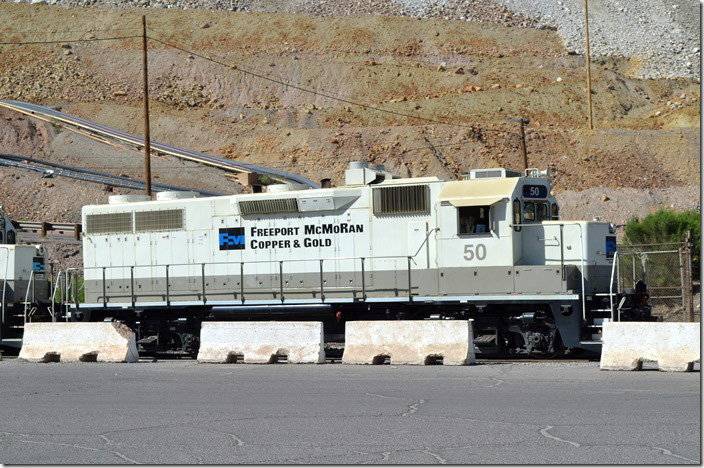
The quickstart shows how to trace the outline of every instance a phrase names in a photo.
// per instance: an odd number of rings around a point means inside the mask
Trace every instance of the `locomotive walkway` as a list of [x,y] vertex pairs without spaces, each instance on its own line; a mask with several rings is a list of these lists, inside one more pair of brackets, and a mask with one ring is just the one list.
[[597,362],[495,362],[466,367],[417,366],[291,365],[211,365],[179,360],[128,364],[76,363],[32,364],[9,360],[1,361],[0,401],[0,463],[25,464],[117,464],[121,463],[204,464],[339,464],[343,463],[444,464],[573,464],[700,464],[700,373],[684,373],[599,371]]

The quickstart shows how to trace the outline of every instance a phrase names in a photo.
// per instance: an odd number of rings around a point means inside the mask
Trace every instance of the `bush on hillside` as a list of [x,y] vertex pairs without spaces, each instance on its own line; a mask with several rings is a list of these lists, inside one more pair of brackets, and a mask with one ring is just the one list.
[[684,242],[687,231],[691,232],[695,253],[699,254],[700,234],[700,212],[692,210],[678,212],[662,209],[648,215],[642,219],[635,217],[628,221],[625,231],[625,238],[626,244],[656,244],[663,243]]
[[624,244],[629,245],[646,244],[679,243],[685,242],[687,231],[691,232],[693,280],[698,280],[700,273],[700,248],[701,240],[700,211],[690,210],[680,212],[662,209],[648,215],[642,219],[635,217],[628,221],[625,230]]

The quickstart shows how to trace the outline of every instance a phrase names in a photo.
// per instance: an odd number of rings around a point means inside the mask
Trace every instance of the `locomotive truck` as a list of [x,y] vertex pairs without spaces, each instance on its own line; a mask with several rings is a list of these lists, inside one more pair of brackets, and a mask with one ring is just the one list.
[[528,169],[524,173],[501,168],[471,170],[460,180],[447,180],[437,177],[399,178],[378,165],[353,161],[345,173],[345,186],[315,189],[291,184],[269,186],[267,192],[203,198],[192,192],[163,192],[153,200],[143,195],[112,196],[108,204],[84,206],[82,214],[84,266],[82,273],[84,300],[75,299],[67,311],[75,321],[123,321],[135,330],[141,352],[173,351],[196,354],[201,322],[215,320],[322,320],[329,351],[343,346],[345,322],[354,320],[473,319],[477,353],[555,355],[571,348],[599,352],[601,324],[606,320],[652,320],[645,285],[639,282],[633,290],[614,292],[615,225],[600,221],[570,221],[561,219],[548,171]]

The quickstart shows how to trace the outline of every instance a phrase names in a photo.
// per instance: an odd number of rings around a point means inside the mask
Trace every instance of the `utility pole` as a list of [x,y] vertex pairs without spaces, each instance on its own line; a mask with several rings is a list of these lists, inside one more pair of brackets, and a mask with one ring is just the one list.
[[593,131],[593,114],[592,110],[591,89],[590,57],[589,33],[588,20],[588,0],[584,0],[584,15],[585,23],[586,45],[586,64],[587,86],[588,119],[589,129]]
[[143,31],[142,38],[143,64],[143,86],[144,108],[144,156],[145,172],[146,194],[152,196],[151,179],[150,154],[150,136],[149,113],[148,77],[147,52],[146,16],[142,15],[142,27]]
[[526,118],[515,118],[508,121],[514,122],[518,122],[519,124],[520,147],[523,163],[523,168],[526,169],[528,168],[527,152],[526,146],[524,126],[530,123],[530,119]]

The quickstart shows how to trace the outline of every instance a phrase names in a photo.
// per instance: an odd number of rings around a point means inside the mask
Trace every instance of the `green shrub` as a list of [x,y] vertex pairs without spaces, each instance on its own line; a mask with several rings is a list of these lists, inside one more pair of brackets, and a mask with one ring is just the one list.
[[700,212],[696,210],[678,211],[661,209],[641,219],[634,217],[626,223],[624,245],[675,243],[682,243],[686,240],[687,231],[691,231],[693,279],[698,279],[700,272],[700,253],[701,235]]
[[654,244],[676,242],[684,242],[688,229],[691,233],[696,254],[699,255],[700,233],[700,211],[691,210],[678,212],[662,209],[648,215],[642,219],[635,217],[628,221],[625,231],[625,244]]

